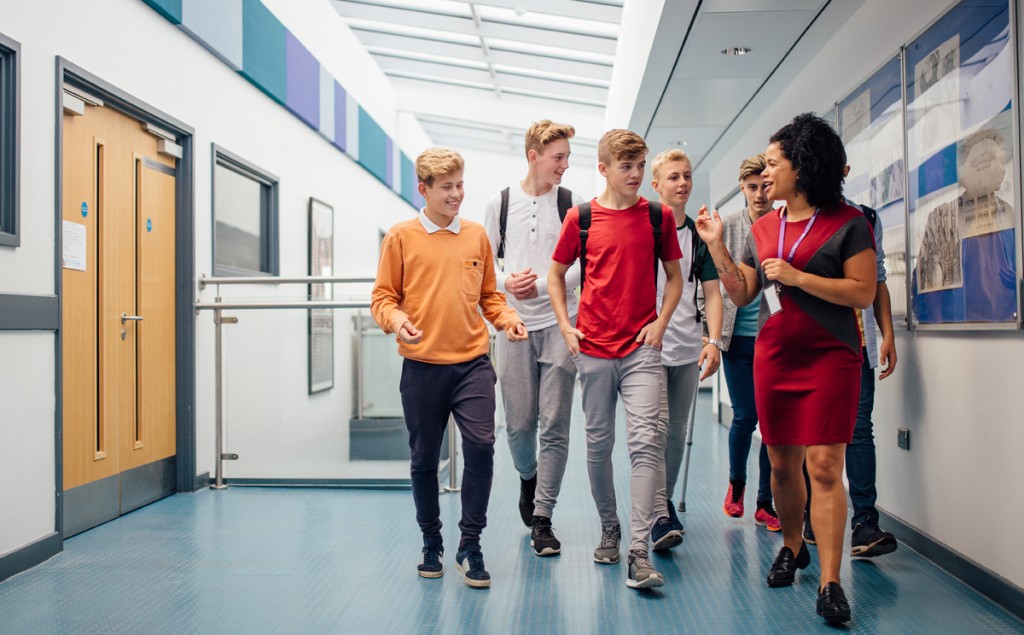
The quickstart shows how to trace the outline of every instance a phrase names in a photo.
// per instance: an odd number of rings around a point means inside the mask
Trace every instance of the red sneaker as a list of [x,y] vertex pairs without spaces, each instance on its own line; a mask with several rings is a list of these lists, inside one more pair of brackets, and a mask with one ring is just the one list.
[[729,487],[723,506],[724,513],[729,516],[736,518],[741,518],[744,514],[744,510],[743,497],[745,489],[745,484],[735,486],[731,481]]
[[756,511],[754,517],[756,525],[765,527],[768,531],[777,532],[781,530],[781,526],[775,510],[771,507],[765,508],[760,506]]

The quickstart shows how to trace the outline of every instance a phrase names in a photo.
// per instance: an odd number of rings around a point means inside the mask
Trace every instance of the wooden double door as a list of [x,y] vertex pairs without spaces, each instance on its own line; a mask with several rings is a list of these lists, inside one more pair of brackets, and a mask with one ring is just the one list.
[[66,538],[174,492],[176,443],[175,292],[175,158],[157,152],[161,137],[151,134],[143,123],[109,107],[89,105],[83,114],[63,115],[62,231],[63,236],[61,362],[63,405],[63,525]]

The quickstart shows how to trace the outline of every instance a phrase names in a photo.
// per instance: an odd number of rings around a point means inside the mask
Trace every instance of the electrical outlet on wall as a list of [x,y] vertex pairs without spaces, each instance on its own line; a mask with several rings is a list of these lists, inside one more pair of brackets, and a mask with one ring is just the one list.
[[908,450],[909,452],[909,429],[903,428],[899,428],[897,441],[899,449]]

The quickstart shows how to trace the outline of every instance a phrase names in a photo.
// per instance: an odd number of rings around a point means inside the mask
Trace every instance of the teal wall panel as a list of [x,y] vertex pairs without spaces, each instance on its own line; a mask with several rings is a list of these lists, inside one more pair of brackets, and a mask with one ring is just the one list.
[[403,153],[401,156],[401,196],[412,205],[414,200],[414,195],[417,191],[416,185],[417,183],[413,161]]
[[287,90],[287,78],[286,29],[268,9],[258,0],[245,0],[243,6],[243,63],[242,74],[273,99],[282,105],[286,104]]
[[182,0],[142,0],[148,5],[158,12],[166,19],[177,25],[182,23]]
[[358,125],[359,129],[359,163],[384,183],[390,185],[387,181],[387,150],[388,138],[386,134],[373,118],[361,107],[359,107]]

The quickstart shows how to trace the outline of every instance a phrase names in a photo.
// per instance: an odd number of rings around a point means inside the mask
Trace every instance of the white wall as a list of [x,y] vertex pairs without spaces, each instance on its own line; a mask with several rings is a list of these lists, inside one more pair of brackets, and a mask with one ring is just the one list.
[[[0,0],[0,33],[21,43],[21,248],[0,248],[0,293],[53,294],[54,286],[55,56],[61,56],[121,90],[195,128],[195,274],[211,275],[211,142],[280,177],[280,274],[307,275],[307,201],[314,196],[335,209],[335,269],[338,275],[373,276],[376,266],[379,230],[411,216],[415,210],[367,172],[140,0],[95,0],[87,2]],[[237,312],[241,323],[226,328],[225,363],[229,450],[243,456],[230,475],[346,478],[347,425],[352,409],[350,312],[336,314],[335,389],[312,397],[307,395],[306,314],[302,311],[280,312]],[[47,535],[54,527],[54,333],[0,332],[0,360],[27,360],[24,365],[0,364],[0,403],[5,404],[0,426],[0,555]],[[306,1],[266,0],[266,4],[413,158],[430,141],[414,119],[398,116],[391,86],[326,0]],[[213,470],[213,326],[210,312],[196,317],[197,471]],[[303,286],[224,288],[223,297],[297,298],[306,294]],[[368,285],[351,291],[368,298]],[[195,295],[212,300],[212,289]]]
[[[878,462],[878,506],[1019,586],[1024,586],[1024,550],[1013,528],[1024,525],[1024,508],[1019,503],[1018,484],[1024,481],[1024,426],[1019,424],[1024,405],[1022,358],[1024,343],[1020,333],[919,332],[896,331],[899,362],[894,375],[877,386],[874,420]],[[947,0],[896,3],[885,0],[867,0],[848,20],[831,25],[839,30],[829,38],[818,25],[809,34],[810,46],[799,44],[774,81],[750,106],[707,160],[713,192],[725,193],[736,184],[736,167],[744,156],[763,148],[769,135],[796,114],[807,110],[823,111],[856,86],[949,7]],[[911,429],[911,451],[897,449],[896,430],[901,426]],[[822,20],[826,25],[840,9],[830,5]]]

